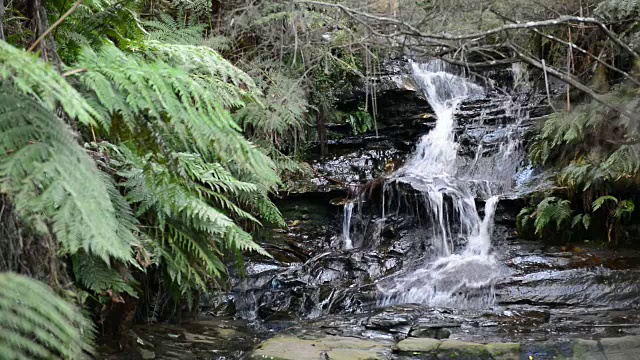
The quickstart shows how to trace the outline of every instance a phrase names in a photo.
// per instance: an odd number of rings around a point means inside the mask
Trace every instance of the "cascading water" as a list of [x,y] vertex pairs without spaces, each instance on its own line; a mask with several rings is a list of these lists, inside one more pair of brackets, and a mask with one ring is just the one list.
[[[503,141],[498,143],[496,155],[488,159],[483,157],[483,142],[479,144],[476,156],[468,167],[458,156],[459,145],[455,139],[455,114],[460,103],[466,99],[484,96],[484,89],[461,77],[448,73],[442,62],[433,62],[428,64],[413,64],[414,77],[435,112],[437,121],[434,129],[422,137],[414,153],[402,168],[390,177],[389,181],[408,184],[421,193],[431,221],[433,244],[437,251],[438,258],[422,267],[395,278],[391,284],[379,286],[381,305],[404,303],[420,303],[437,306],[475,307],[489,305],[493,300],[493,286],[500,275],[500,265],[490,253],[491,237],[495,211],[501,194],[510,188],[517,163],[518,136],[514,135],[512,130],[517,129],[517,125],[503,129]],[[476,197],[485,201],[484,218],[480,216],[476,207]],[[465,248],[456,254],[455,239],[467,240]]]
[[353,248],[353,244],[350,235],[351,221],[353,212],[354,204],[353,202],[347,202],[344,206],[343,229],[344,249],[349,250]]

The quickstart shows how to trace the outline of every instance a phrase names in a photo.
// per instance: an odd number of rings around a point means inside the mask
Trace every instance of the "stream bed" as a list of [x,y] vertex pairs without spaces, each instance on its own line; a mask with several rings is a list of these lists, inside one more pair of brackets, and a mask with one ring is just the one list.
[[289,224],[288,229],[267,234],[259,242],[274,258],[248,258],[245,277],[236,277],[228,293],[202,296],[203,311],[193,320],[176,325],[147,324],[132,329],[130,348],[104,356],[110,359],[406,359],[640,359],[640,251],[614,250],[591,242],[575,243],[566,247],[519,239],[515,225],[516,216],[532,189],[544,185],[544,178],[528,167],[523,147],[548,109],[537,93],[516,82],[521,76],[515,67],[510,70],[514,79],[509,92],[499,91],[464,77],[440,63],[419,64],[408,62],[405,73],[391,74],[385,81],[391,85],[385,100],[391,102],[382,113],[388,124],[375,136],[367,133],[357,138],[346,136],[329,144],[331,155],[312,164],[321,176],[307,180],[300,190],[285,195],[277,202]]

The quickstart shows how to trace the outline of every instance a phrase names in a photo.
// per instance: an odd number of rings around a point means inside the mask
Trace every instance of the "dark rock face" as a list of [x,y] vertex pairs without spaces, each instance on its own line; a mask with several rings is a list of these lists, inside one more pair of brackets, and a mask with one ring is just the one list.
[[[379,287],[410,271],[424,269],[436,256],[432,225],[425,211],[425,198],[407,184],[383,182],[380,178],[398,168],[413,149],[419,137],[435,127],[433,111],[409,75],[410,67],[406,60],[387,64],[386,72],[377,79],[379,118],[378,136],[372,132],[353,137],[343,124],[329,124],[328,128],[336,136],[328,142],[329,156],[311,162],[317,175],[277,201],[288,223],[287,230],[266,233],[258,240],[274,259],[248,257],[245,277],[236,276],[230,292],[220,296],[202,298],[207,316],[226,316],[249,320],[256,337],[248,341],[252,347],[257,338],[278,336],[266,342],[249,356],[253,359],[465,359],[501,359],[604,358],[605,354],[631,354],[640,340],[634,337],[618,341],[610,337],[640,335],[640,252],[625,251],[625,255],[585,244],[568,250],[518,239],[514,219],[526,201],[520,192],[501,200],[497,208],[491,246],[504,276],[496,282],[491,305],[483,308],[436,308],[414,304],[382,306]],[[488,154],[499,153],[506,126],[516,124],[524,146],[548,111],[545,98],[528,91],[511,98],[497,88],[513,93],[513,75],[507,68],[488,74],[495,86],[486,96],[461,102],[456,117],[455,135],[459,143],[458,154],[465,166],[473,162],[478,151]],[[351,221],[350,234],[354,249],[344,251],[343,218],[345,200],[355,198],[359,195]],[[343,94],[341,108],[356,108],[366,94],[362,86],[355,86],[351,93]],[[455,249],[463,249],[466,240],[461,237],[453,239]],[[484,209],[484,201],[476,200],[476,209]]]
[[[612,313],[604,312],[603,318],[595,319],[594,308],[629,309],[638,306],[640,271],[611,266],[609,260],[593,260],[593,251],[561,254],[552,252],[541,244],[521,241],[515,235],[515,217],[526,201],[516,196],[502,200],[497,209],[492,239],[494,251],[503,268],[504,277],[496,285],[494,306],[484,311],[464,309],[427,309],[423,307],[381,307],[378,286],[404,272],[421,268],[435,256],[431,225],[425,213],[423,199],[415,190],[405,184],[385,184],[376,178],[395,169],[411,151],[419,136],[429,131],[435,122],[431,109],[407,73],[408,65],[401,63],[379,79],[380,136],[370,133],[355,137],[346,135],[329,143],[331,157],[316,160],[313,165],[319,176],[300,194],[283,199],[280,205],[290,224],[288,231],[269,236],[261,241],[277,260],[251,259],[246,278],[237,281],[223,308],[234,309],[236,316],[253,320],[268,328],[294,326],[302,332],[317,327],[332,335],[402,339],[406,337],[416,337],[503,340],[507,331],[515,341],[527,337],[547,339],[549,333],[567,332],[567,324],[574,327],[569,333],[597,334],[600,328],[588,327],[597,322],[614,327],[619,321]],[[456,136],[459,144],[458,155],[467,163],[473,161],[479,149],[486,154],[504,151],[497,145],[505,135],[505,127],[517,124],[520,136],[526,139],[532,135],[541,117],[548,112],[545,98],[525,92],[517,96],[507,96],[497,90],[488,92],[485,97],[462,101],[456,116]],[[351,237],[355,250],[344,250],[342,203],[352,190],[364,192],[351,220]],[[355,91],[345,99],[344,107],[362,95]],[[454,239],[455,249],[466,246],[464,238]],[[616,257],[613,253],[600,252],[597,259]],[[475,206],[481,210],[485,206],[480,200]]]

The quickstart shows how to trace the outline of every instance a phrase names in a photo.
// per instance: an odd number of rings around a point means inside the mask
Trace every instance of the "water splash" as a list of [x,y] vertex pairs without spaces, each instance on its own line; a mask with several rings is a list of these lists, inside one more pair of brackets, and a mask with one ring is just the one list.
[[494,287],[502,271],[502,267],[493,255],[489,254],[490,246],[490,238],[499,197],[494,195],[485,203],[485,215],[480,225],[478,233],[471,236],[467,246],[461,254],[453,254],[439,258],[426,266],[395,279],[393,284],[386,288],[379,288],[382,294],[378,303],[382,306],[403,303],[420,303],[432,306],[453,306],[461,308],[482,308],[492,305],[495,299]]
[[353,249],[353,244],[350,236],[351,224],[352,217],[353,213],[354,203],[352,202],[347,202],[344,206],[343,229],[344,248],[347,250]]

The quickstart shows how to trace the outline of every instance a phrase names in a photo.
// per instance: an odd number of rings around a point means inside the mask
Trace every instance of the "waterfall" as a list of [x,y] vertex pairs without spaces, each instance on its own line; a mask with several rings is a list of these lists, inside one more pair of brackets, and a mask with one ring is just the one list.
[[[493,303],[493,287],[500,275],[501,268],[490,250],[495,213],[501,194],[510,189],[515,171],[520,161],[518,151],[520,144],[517,124],[498,129],[502,135],[493,156],[483,157],[484,146],[481,141],[470,167],[458,155],[459,144],[455,140],[455,115],[460,103],[467,99],[484,96],[484,89],[459,76],[449,73],[441,61],[427,64],[412,63],[414,78],[433,109],[437,119],[435,128],[421,138],[414,152],[404,165],[388,180],[408,184],[414,189],[422,193],[433,234],[432,243],[437,250],[437,258],[392,280],[390,284],[378,286],[380,294],[379,304],[420,303],[435,306],[480,307]],[[476,207],[476,198],[485,201],[484,217],[481,217]],[[464,249],[456,251],[455,240],[467,240]],[[505,110],[507,116],[513,116],[511,106],[506,103]],[[521,118],[520,114],[515,114],[517,119]]]
[[447,72],[443,63],[438,61],[427,64],[412,63],[414,77],[435,112],[437,120],[435,128],[421,138],[414,153],[403,166],[392,176],[393,180],[407,183],[423,193],[433,225],[433,236],[438,242],[437,247],[442,256],[452,255],[453,249],[453,235],[451,229],[451,220],[446,217],[445,198],[452,198],[453,212],[459,215],[460,235],[470,240],[477,240],[480,229],[481,220],[476,209],[474,195],[465,183],[458,181],[456,175],[458,167],[457,160],[458,145],[454,137],[454,114],[460,102],[470,97],[481,96],[485,93],[482,88],[460,77]]
[[347,202],[344,206],[343,229],[344,249],[348,250],[353,248],[352,239],[351,241],[350,235],[351,221],[353,212],[354,204],[353,202]]

